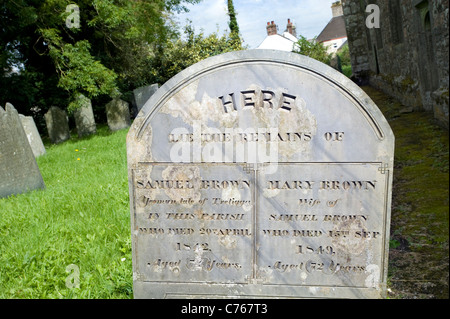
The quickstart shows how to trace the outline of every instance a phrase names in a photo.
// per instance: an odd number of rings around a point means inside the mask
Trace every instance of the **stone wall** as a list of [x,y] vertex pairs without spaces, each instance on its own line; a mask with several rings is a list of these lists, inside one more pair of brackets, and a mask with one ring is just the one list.
[[[346,25],[354,77],[360,83],[369,83],[396,98],[406,105],[418,110],[432,111],[439,123],[448,129],[449,117],[448,111],[449,81],[448,65],[449,57],[449,37],[448,24],[449,0],[343,0],[343,9]],[[370,4],[376,4],[380,9],[380,28],[374,28],[370,29],[366,27],[366,18],[371,12],[366,12],[366,7]]]

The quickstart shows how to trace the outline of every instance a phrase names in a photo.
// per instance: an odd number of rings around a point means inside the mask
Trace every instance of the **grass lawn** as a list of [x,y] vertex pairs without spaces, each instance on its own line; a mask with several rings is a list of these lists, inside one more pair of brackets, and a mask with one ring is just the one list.
[[430,298],[449,299],[449,140],[448,131],[436,125],[432,113],[420,112],[401,112],[406,107],[377,90],[370,87],[362,87],[379,107],[388,121],[394,133],[396,141],[395,150],[392,209],[391,218],[391,236],[389,256],[389,279],[392,291],[391,297],[400,299],[421,298]]
[[[112,134],[106,126],[101,126],[96,135],[82,139],[75,137],[59,146],[46,143],[48,153],[37,160],[46,185],[45,189],[0,200],[0,298],[133,298],[130,220],[126,152],[126,129]],[[378,91],[369,87],[363,87],[380,108],[389,122],[396,137],[392,215],[391,222],[391,248],[389,254],[389,285],[391,298],[435,298],[448,299],[449,191],[449,145],[448,132],[435,125],[432,114],[421,112],[402,112],[402,105]],[[79,288],[72,288],[78,283],[73,280],[79,270]]]
[[[82,139],[75,138],[60,145],[47,145],[47,154],[37,159],[47,189],[0,199],[0,298],[132,298],[132,278],[131,247],[126,147],[126,136],[128,129],[111,134],[107,127],[99,127],[97,135]],[[79,288],[73,288],[77,283],[74,278],[79,270]]]

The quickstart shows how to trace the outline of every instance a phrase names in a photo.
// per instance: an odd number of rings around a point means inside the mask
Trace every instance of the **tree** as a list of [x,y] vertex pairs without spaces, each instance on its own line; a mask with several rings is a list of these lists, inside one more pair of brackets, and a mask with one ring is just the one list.
[[146,68],[148,70],[152,70],[149,81],[151,83],[164,83],[172,77],[186,68],[196,63],[209,57],[232,51],[242,50],[243,48],[240,41],[238,42],[233,39],[231,34],[226,33],[221,36],[215,33],[205,36],[203,32],[196,34],[195,29],[190,21],[184,28],[185,39],[179,38],[175,40],[169,41],[159,47],[160,52],[155,54],[148,61]]
[[[173,25],[168,22],[172,12],[186,10],[184,3],[196,3],[201,0],[133,0],[76,0],[80,24],[74,26],[66,21],[74,12],[66,11],[71,0],[0,0],[0,61],[1,65],[0,86],[0,101],[3,105],[7,101],[24,105],[24,114],[36,105],[43,113],[52,105],[66,107],[80,93],[92,98],[98,98],[105,95],[113,96],[132,87],[143,72],[140,68],[154,54],[153,50],[160,44],[175,36]],[[71,109],[78,106],[72,103]],[[26,92],[17,95],[21,90]]]
[[327,53],[327,48],[321,43],[316,42],[315,39],[309,41],[304,37],[300,35],[300,39],[294,46],[293,52],[308,56],[326,64],[331,65],[332,59],[336,59],[335,63],[339,65],[338,70],[348,77],[351,77],[352,73],[352,70],[349,51],[348,44],[344,45],[335,55]]
[[345,44],[337,53],[337,54],[340,58],[341,59],[342,71],[343,74],[350,78],[352,75],[352,70],[350,54],[348,44]]
[[228,0],[228,14],[230,18],[229,24],[230,32],[230,38],[235,42],[240,44],[241,42],[240,37],[240,33],[235,11],[234,7],[233,0]]
[[59,105],[68,99],[67,93],[57,88],[58,78],[51,59],[48,55],[43,54],[42,42],[37,41],[39,37],[37,33],[38,1],[18,0],[12,1],[0,0],[0,103],[4,106],[6,102],[11,102],[21,114],[30,114],[30,110],[37,106],[45,107],[47,105]]
[[326,64],[329,64],[332,55],[327,53],[327,48],[321,43],[315,41],[316,39],[311,40],[313,41],[308,41],[305,37],[300,35],[300,39],[298,41],[294,46],[293,52],[308,56]]

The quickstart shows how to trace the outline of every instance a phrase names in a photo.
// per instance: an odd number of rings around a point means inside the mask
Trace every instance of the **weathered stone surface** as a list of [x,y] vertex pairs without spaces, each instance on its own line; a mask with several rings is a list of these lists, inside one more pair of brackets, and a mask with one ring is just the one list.
[[78,134],[79,138],[80,137],[88,136],[96,133],[96,126],[91,100],[81,94],[79,96],[79,100],[82,106],[74,111],[74,116]]
[[45,154],[46,152],[44,145],[41,138],[34,121],[33,117],[29,116],[25,116],[20,114],[19,116],[24,130],[33,152],[34,156],[38,157]]
[[114,99],[106,105],[106,109],[107,121],[109,127],[111,131],[115,131],[123,129],[129,127],[131,124],[129,107],[128,103],[120,99]]
[[137,109],[137,114],[141,110],[144,105],[157,90],[158,90],[159,84],[152,84],[152,85],[140,87],[134,90],[133,89],[134,98],[136,103]]
[[5,110],[0,106],[0,198],[22,193],[46,187],[38,167],[30,145],[16,110],[10,103],[7,103]]
[[255,297],[337,298],[379,298],[385,295],[386,289],[394,142],[394,136],[386,120],[371,99],[349,79],[330,67],[301,55],[286,52],[263,50],[250,50],[224,54],[203,61],[185,70],[163,85],[146,103],[131,127],[127,139],[133,261],[134,297],[139,298]]
[[[363,83],[368,82],[373,86],[394,97],[407,106],[432,112],[440,124],[448,129],[449,116],[448,107],[449,63],[449,0],[417,0],[411,1],[389,0],[364,1],[356,0],[343,0],[344,14],[345,19],[353,73],[357,79]],[[365,11],[369,4],[377,5],[381,13],[379,17],[380,28],[369,28],[365,25],[370,12]]]
[[51,141],[56,144],[61,143],[69,139],[70,139],[70,133],[68,121],[67,113],[59,108],[54,106],[53,105],[45,115],[45,119],[48,133]]

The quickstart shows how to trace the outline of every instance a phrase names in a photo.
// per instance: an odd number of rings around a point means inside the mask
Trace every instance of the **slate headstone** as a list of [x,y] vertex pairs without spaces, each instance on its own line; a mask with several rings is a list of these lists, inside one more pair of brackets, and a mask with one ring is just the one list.
[[141,298],[380,298],[386,295],[387,270],[394,149],[394,135],[382,113],[368,96],[350,80],[332,68],[307,57],[293,53],[268,50],[248,50],[215,56],[189,67],[164,84],[148,101],[130,128],[127,139],[133,265],[134,297]]
[[158,89],[159,88],[159,84],[156,84],[158,83],[147,86],[140,87],[134,90],[133,91],[134,98],[136,105],[137,109],[136,113],[137,115],[144,105],[150,98]]
[[20,119],[24,130],[33,152],[34,156],[37,157],[46,154],[46,151],[40,135],[37,128],[34,120],[33,117],[29,116],[25,116],[21,114],[19,114]]
[[32,190],[45,188],[44,182],[21,122],[18,113],[11,103],[7,103],[5,110],[0,106],[0,198],[27,192]]
[[56,106],[52,106],[44,116],[45,118],[48,134],[50,139],[52,143],[57,144],[61,143],[69,139],[70,139],[70,134],[68,118],[67,113]]
[[110,131],[115,131],[127,128],[131,125],[129,106],[129,104],[121,99],[115,98],[106,105],[106,109],[107,121]]
[[73,113],[75,120],[75,122],[77,129],[78,136],[81,137],[88,136],[96,133],[96,126],[91,100],[83,95],[81,93],[78,97],[81,107],[77,108]]

